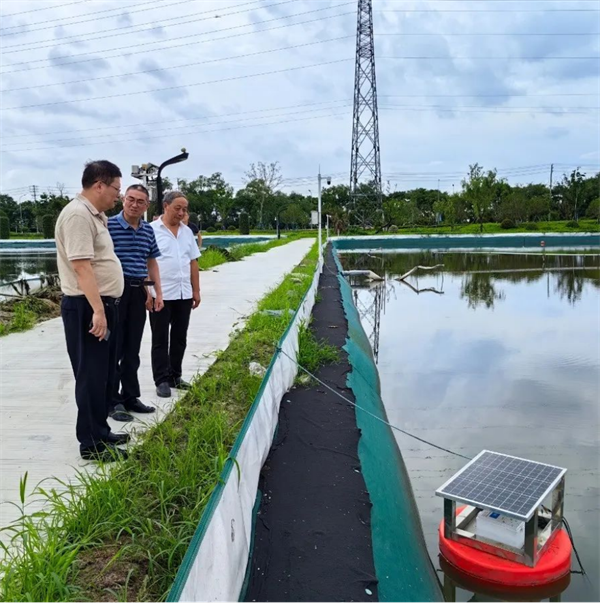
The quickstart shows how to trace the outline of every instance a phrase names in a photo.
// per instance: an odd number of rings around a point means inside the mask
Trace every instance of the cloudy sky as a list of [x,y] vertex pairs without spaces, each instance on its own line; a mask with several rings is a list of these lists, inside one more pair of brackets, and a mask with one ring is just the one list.
[[[349,175],[357,0],[118,0],[1,0],[1,102],[0,191],[27,199],[27,187],[36,184],[43,192],[63,182],[70,193],[77,192],[82,165],[89,159],[109,158],[120,166],[128,184],[131,164],[159,163],[186,147],[191,159],[164,172],[171,178],[192,178],[220,171],[237,189],[250,163],[279,161],[289,190],[314,190],[317,169],[334,175],[334,183],[348,183]],[[555,176],[580,165],[590,174],[600,163],[600,43],[600,4],[595,0],[486,0],[373,0],[382,172],[393,190],[426,186],[451,191],[472,162],[495,168],[511,182],[547,181],[551,162],[555,164]]]

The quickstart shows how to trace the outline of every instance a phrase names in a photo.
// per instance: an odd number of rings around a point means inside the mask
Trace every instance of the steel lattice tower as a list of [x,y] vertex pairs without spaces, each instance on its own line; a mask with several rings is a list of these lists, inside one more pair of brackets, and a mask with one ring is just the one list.
[[380,213],[382,204],[382,189],[379,136],[377,95],[373,27],[372,0],[358,0],[355,78],[350,189],[354,219],[363,225],[373,224]]

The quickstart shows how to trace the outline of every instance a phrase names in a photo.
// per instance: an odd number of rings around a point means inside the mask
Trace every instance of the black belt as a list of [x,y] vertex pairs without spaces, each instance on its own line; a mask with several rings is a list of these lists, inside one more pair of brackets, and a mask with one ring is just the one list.
[[150,281],[143,279],[124,278],[125,284],[126,284],[132,287],[153,286],[155,283],[152,281]]
[[[108,306],[113,306],[111,305],[117,306],[120,302],[120,298],[116,298],[107,296],[101,296],[101,299],[104,304]],[[86,296],[84,295],[80,295],[76,296],[63,296],[66,298],[79,299],[83,299],[87,300]]]

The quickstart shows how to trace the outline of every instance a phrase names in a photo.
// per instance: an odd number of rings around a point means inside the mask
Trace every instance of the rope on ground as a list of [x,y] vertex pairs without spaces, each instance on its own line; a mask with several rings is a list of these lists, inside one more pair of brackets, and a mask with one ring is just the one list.
[[291,360],[305,373],[340,398],[379,421],[387,425],[393,429],[427,445],[456,456],[468,460],[472,460],[471,458],[456,452],[433,443],[417,436],[390,423],[367,410],[354,402],[317,377],[311,372],[303,366],[294,358],[288,354],[280,347],[276,346],[277,351],[281,353]]

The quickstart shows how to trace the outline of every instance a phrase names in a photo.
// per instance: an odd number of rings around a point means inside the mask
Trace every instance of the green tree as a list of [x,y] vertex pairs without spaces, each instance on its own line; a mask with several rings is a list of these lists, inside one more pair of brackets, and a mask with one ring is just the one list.
[[572,171],[570,175],[564,174],[562,179],[557,186],[554,192],[558,198],[561,215],[566,219],[578,220],[581,203],[581,199],[583,191],[584,174],[577,168]]
[[45,214],[42,219],[42,227],[43,237],[46,239],[54,239],[54,232],[55,216],[49,214]]
[[8,216],[0,214],[0,239],[9,239],[10,235],[10,225]]
[[16,230],[17,221],[19,217],[19,205],[10,195],[2,194],[0,196],[0,212],[5,215],[8,219],[9,223],[9,228],[15,228]]
[[247,235],[250,233],[249,218],[248,214],[246,212],[242,212],[239,216],[239,226],[240,234],[243,235]]
[[483,224],[484,220],[491,211],[496,197],[498,181],[496,179],[497,174],[495,170],[490,170],[486,173],[480,165],[474,164],[469,167],[469,173],[467,178],[462,181],[463,195],[471,207],[475,220],[480,224],[480,232],[483,232]]
[[264,224],[264,218],[263,214],[265,203],[274,195],[276,190],[281,184],[283,180],[280,167],[279,162],[274,162],[267,164],[259,161],[257,164],[252,163],[245,175],[245,183],[247,188],[249,184],[255,183],[254,190],[257,195],[256,199],[258,211],[257,219],[259,228],[262,228]]
[[588,206],[586,213],[586,217],[594,219],[600,220],[600,198],[597,198],[591,202]]

